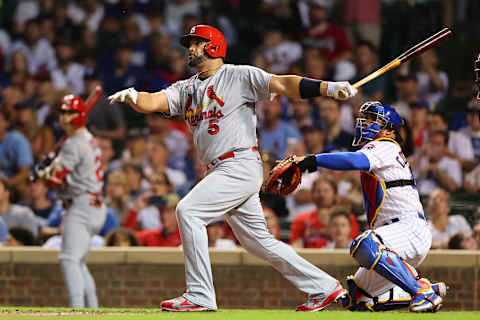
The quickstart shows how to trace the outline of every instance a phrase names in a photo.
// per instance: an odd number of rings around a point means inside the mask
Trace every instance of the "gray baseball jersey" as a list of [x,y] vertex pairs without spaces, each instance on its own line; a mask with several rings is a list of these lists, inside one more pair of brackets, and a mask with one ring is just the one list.
[[171,115],[183,115],[193,135],[194,141],[200,159],[205,165],[220,155],[233,150],[250,148],[257,145],[256,132],[256,125],[255,102],[269,98],[269,83],[272,75],[256,67],[231,65],[225,64],[215,74],[201,81],[196,75],[186,80],[177,82],[163,91],[167,97]]
[[202,81],[195,76],[187,80],[178,82],[163,91],[167,97],[171,114],[183,115],[192,132],[199,157],[205,165],[226,153],[233,151],[234,156],[217,162],[208,172],[204,179],[197,184],[177,205],[176,211],[185,259],[187,290],[184,296],[191,302],[212,309],[217,309],[208,249],[208,239],[205,226],[224,215],[242,246],[254,254],[268,261],[300,290],[321,301],[334,291],[337,284],[336,280],[301,257],[288,245],[274,238],[268,231],[258,193],[263,180],[263,169],[259,154],[252,147],[257,146],[255,102],[270,97],[269,86],[272,75],[254,67],[246,66],[223,65],[215,74]]
[[100,158],[101,152],[97,145],[96,141],[90,132],[86,128],[77,134],[66,139],[58,156],[61,166],[71,172],[66,176],[66,184],[61,190],[60,195],[62,199],[71,199],[77,196],[87,193],[97,193],[101,192],[103,185],[103,173]]
[[99,232],[106,219],[106,208],[97,194],[101,192],[103,185],[103,173],[100,158],[101,152],[94,138],[86,128],[66,139],[58,156],[60,167],[64,174],[68,173],[60,189],[60,197],[65,200],[66,212],[63,218],[62,243],[60,255],[60,264],[65,278],[70,299],[70,307],[80,308],[85,306],[85,299],[88,307],[98,307],[98,303],[94,281],[86,265],[86,260],[93,235]]

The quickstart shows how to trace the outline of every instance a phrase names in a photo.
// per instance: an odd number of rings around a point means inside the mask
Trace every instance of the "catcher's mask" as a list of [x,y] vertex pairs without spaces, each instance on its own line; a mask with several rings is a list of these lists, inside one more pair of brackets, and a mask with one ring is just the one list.
[[72,119],[71,123],[78,127],[84,126],[86,124],[87,116],[87,109],[85,104],[82,99],[78,96],[74,95],[66,95],[63,99],[62,104],[60,110],[64,112],[75,112],[77,115]]
[[356,119],[355,132],[355,136],[352,145],[357,146],[363,145],[368,142],[374,140],[378,132],[383,129],[398,131],[401,126],[403,121],[400,115],[391,107],[387,105],[383,105],[381,102],[375,101],[371,101],[363,104],[360,108],[359,113]]
[[204,50],[207,55],[212,58],[225,58],[227,49],[227,43],[225,38],[221,31],[213,27],[206,25],[197,25],[192,27],[189,33],[181,37],[180,41],[181,45],[188,49],[189,45],[190,39],[196,37],[207,41]]

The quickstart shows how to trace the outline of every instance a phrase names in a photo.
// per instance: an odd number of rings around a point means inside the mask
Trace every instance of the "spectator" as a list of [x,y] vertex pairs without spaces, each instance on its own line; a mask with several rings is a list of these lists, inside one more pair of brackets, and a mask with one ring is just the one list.
[[189,146],[186,138],[184,134],[178,130],[172,128],[171,123],[172,120],[166,118],[160,114],[156,113],[151,113],[146,116],[150,136],[155,135],[157,140],[162,140],[170,154],[169,163],[170,167],[181,170],[185,167],[185,159]]
[[269,25],[263,35],[262,50],[269,66],[267,69],[274,73],[286,73],[289,69],[291,64],[292,64],[299,60],[302,56],[302,47],[297,43],[284,38],[285,33],[279,25]]
[[[379,69],[378,55],[376,47],[371,42],[363,41],[358,43],[355,49],[356,55],[357,73],[351,83],[358,81],[378,69]],[[366,100],[373,101],[382,101],[384,97],[384,93],[386,88],[386,81],[385,77],[379,77],[368,82],[360,88]]]
[[324,248],[336,249],[341,248],[349,248],[353,239],[350,236],[352,227],[351,229],[350,214],[345,210],[341,208],[333,211],[330,218],[330,222],[328,226],[328,233],[331,239]]
[[165,172],[169,180],[176,189],[181,188],[186,182],[186,176],[182,171],[168,167],[168,163],[170,158],[170,154],[164,141],[162,136],[150,135],[148,139],[147,150],[147,154],[148,164],[144,168],[144,173],[147,177],[153,174],[159,174]]
[[401,75],[401,74],[396,77],[395,82],[395,86],[398,92],[397,95],[398,100],[396,102],[392,103],[392,107],[397,111],[402,118],[411,123],[411,111],[409,107],[411,103],[419,103],[426,104],[426,102],[420,100],[418,93],[418,80],[415,74],[411,74]]
[[422,100],[427,102],[430,108],[434,109],[440,100],[445,97],[445,96],[448,91],[449,80],[447,75],[445,72],[438,69],[438,57],[435,49],[431,49],[426,51],[419,56],[419,61],[420,69],[417,73],[419,98]]
[[13,227],[8,230],[8,234],[6,239],[2,246],[7,247],[30,246],[36,245],[35,244],[35,238],[32,232],[28,229],[21,227]]
[[448,130],[448,123],[443,113],[438,112],[434,112],[429,116],[427,123],[429,132],[438,131],[448,131],[448,146],[447,153],[449,157],[458,160],[465,171],[470,171],[474,166],[474,161],[475,157],[473,145],[473,141],[474,140],[470,141],[469,136],[463,131],[456,131]]
[[116,171],[120,171],[121,165],[120,160],[113,160],[115,154],[115,150],[113,149],[113,145],[112,140],[106,137],[102,136],[97,136],[96,139],[98,146],[101,151],[100,159],[104,176],[104,181],[107,181],[110,174],[111,173]]
[[122,224],[126,218],[131,207],[130,196],[129,184],[127,179],[127,175],[120,171],[116,171],[111,173],[108,178],[106,185],[106,192],[105,202],[107,206],[108,210],[112,211],[116,218],[119,223]]
[[325,129],[324,132],[325,139],[324,140],[324,148],[323,152],[344,151],[352,150],[352,146],[353,136],[349,133],[343,130],[341,126],[340,115],[340,103],[336,100],[329,98],[316,99],[319,101],[319,117]]
[[133,66],[140,67],[144,67],[147,59],[148,43],[144,40],[137,20],[133,15],[124,20],[123,27],[123,34],[127,43],[132,49],[132,57],[131,61]]
[[[428,138],[428,130],[427,121],[429,117],[429,111],[428,106],[420,103],[415,102],[409,105],[411,112],[412,120],[411,118],[410,126],[415,150],[420,150],[426,142]],[[447,128],[437,129],[438,130],[444,130]]]
[[181,240],[176,217],[175,208],[179,201],[178,195],[170,194],[165,196],[155,196],[148,199],[148,204],[158,206],[160,217],[162,227],[158,229],[141,231],[137,233],[141,245],[146,246],[177,247],[181,245]]
[[158,206],[152,204],[148,204],[148,199],[154,196],[158,197],[165,196],[173,191],[173,187],[168,178],[168,177],[164,171],[163,173],[151,175],[148,177],[151,187],[150,191],[138,197],[129,212],[127,217],[123,222],[123,226],[133,230],[157,229],[162,227]]
[[466,118],[468,126],[462,129],[461,128],[461,132],[467,135],[471,139],[471,143],[473,148],[475,157],[477,161],[480,160],[480,102],[474,97],[468,104],[467,109],[467,113]]
[[278,220],[277,216],[276,216],[274,211],[267,207],[263,207],[264,217],[265,215],[265,220],[267,224],[267,227],[269,231],[276,239],[280,239],[281,237],[281,229]]
[[186,32],[188,33],[189,27],[187,31],[182,29],[182,23],[183,17],[187,15],[191,15],[195,16],[200,13],[200,4],[198,0],[175,0],[166,2],[165,10],[166,24],[170,33],[178,36]]
[[208,242],[208,246],[212,248],[219,249],[236,249],[236,245],[234,241],[230,239],[225,238],[225,223],[222,217],[220,217],[211,222],[207,227]]
[[273,153],[277,160],[286,156],[295,146],[295,145],[301,141],[301,135],[297,128],[289,124],[281,119],[282,110],[282,106],[278,97],[277,97],[272,100],[265,100],[260,103],[263,114],[263,122],[259,130],[259,134],[261,138],[261,144],[260,146],[262,150],[267,150]]
[[21,227],[27,229],[32,233],[34,237],[37,237],[39,230],[40,226],[34,214],[31,209],[25,206],[10,203],[10,196],[11,196],[9,188],[5,181],[0,179],[0,216],[8,228],[9,229],[16,227]]
[[56,54],[58,62],[58,67],[51,71],[51,76],[54,87],[58,89],[66,89],[77,95],[82,95],[85,91],[85,85],[84,81],[85,73],[85,67],[79,63],[75,62],[76,57],[76,53],[74,45],[70,39],[65,39],[65,38],[58,41],[56,45]]
[[[23,89],[31,78],[28,60],[26,54],[22,51],[16,51],[11,58],[12,65],[9,73],[8,74],[8,85]],[[22,95],[22,99],[26,99],[24,95]]]
[[295,127],[299,128],[313,125],[312,116],[313,107],[309,100],[305,99],[289,99],[289,103],[292,108],[293,114],[293,119],[292,123]]
[[[47,222],[50,215],[56,214],[52,212],[57,212],[61,213],[63,211],[63,207],[55,201],[48,198],[49,189],[44,179],[38,179],[30,183],[30,190],[31,200],[29,206],[35,215],[39,223],[42,227],[47,225]],[[43,235],[43,229],[42,232]]]
[[126,228],[118,228],[112,230],[106,235],[105,240],[105,246],[109,247],[113,246],[118,247],[124,247],[139,246],[140,244],[138,239],[134,232]]
[[323,56],[335,67],[333,79],[336,81],[343,80],[350,80],[355,74],[355,67],[350,61],[353,57],[352,47],[344,30],[339,26],[328,22],[328,1],[324,0],[309,0],[309,27],[306,32],[306,37],[314,40],[320,48]]
[[10,122],[10,118],[6,110],[2,108],[0,111],[0,175],[7,179],[8,185],[16,189],[20,189],[26,187],[26,181],[30,172],[30,168],[33,164],[33,159],[30,146],[28,140],[19,132],[14,129],[9,130]]
[[443,189],[435,189],[430,194],[428,201],[427,211],[428,213],[428,222],[432,235],[432,248],[439,249],[447,249],[450,238],[460,232],[463,232],[470,236],[472,235],[472,231],[466,219],[461,215],[449,215],[451,210],[449,196],[447,192]]
[[146,140],[147,136],[140,128],[136,128],[128,131],[127,136],[126,147],[123,151],[121,157],[121,162],[130,162],[139,164],[143,164],[146,160],[146,156],[147,144]]
[[0,245],[6,240],[8,233],[8,228],[3,220],[3,219],[0,215]]
[[361,3],[355,0],[341,0],[340,2],[339,9],[342,14],[343,21],[346,26],[346,31],[351,41],[358,47],[362,41],[368,41],[378,49],[380,45],[381,35],[381,12],[382,0],[363,0]]
[[[312,194],[311,189],[314,181],[320,177],[321,170],[317,170],[316,172],[309,174],[304,174],[300,184],[296,190],[285,198],[289,214],[287,220],[291,221],[299,214],[305,212],[315,210],[316,207],[312,200]],[[304,153],[311,154],[321,153],[323,149],[324,137],[324,133],[322,125],[319,122],[311,126],[304,126],[300,128],[306,149]]]
[[36,114],[34,108],[35,101],[29,100],[16,105],[17,114],[16,115],[17,122],[16,120],[18,130],[26,137],[30,145],[34,159],[39,160],[48,154],[54,148],[54,134],[52,129],[47,126],[41,126],[38,124]]
[[149,188],[148,182],[144,178],[142,167],[142,165],[134,162],[124,162],[122,165],[122,171],[127,175],[127,179],[129,186],[131,201],[134,201]]
[[417,181],[418,193],[423,196],[430,194],[433,190],[440,187],[452,192],[457,191],[462,184],[462,173],[461,166],[458,160],[449,157],[447,149],[448,137],[448,132],[442,131],[435,131],[430,133],[428,142],[423,150],[418,152],[411,164],[413,168],[413,173]]
[[104,85],[105,93],[110,94],[124,88],[135,86],[136,89],[141,90],[144,88],[145,73],[144,69],[136,66],[132,64],[133,52],[131,46],[125,43],[123,43],[116,48],[115,59],[113,70],[108,70],[103,73],[102,78]]
[[54,70],[57,66],[57,62],[54,49],[47,39],[41,38],[39,19],[32,19],[27,21],[24,36],[25,40],[18,40],[13,43],[12,48],[12,52],[21,51],[25,54],[28,60],[29,71],[31,75],[47,71],[50,72]]
[[100,23],[104,16],[104,8],[102,4],[97,0],[92,0],[80,1],[76,0],[78,1],[73,1],[68,4],[67,11],[68,16],[74,24],[79,25],[86,26],[89,30],[94,31],[98,30]]
[[[293,247],[316,248],[321,248],[327,245],[329,238],[327,227],[330,222],[330,216],[334,209],[337,202],[337,184],[332,180],[321,177],[314,182],[312,189],[312,198],[317,208],[312,211],[299,214],[294,220],[291,226],[290,239],[290,243]],[[360,234],[358,223],[354,215],[350,214],[350,220],[352,228],[349,238],[353,239]]]
[[458,233],[450,238],[448,242],[448,249],[452,249],[471,250],[477,250],[478,248],[476,240],[471,236],[461,232],[462,233]]

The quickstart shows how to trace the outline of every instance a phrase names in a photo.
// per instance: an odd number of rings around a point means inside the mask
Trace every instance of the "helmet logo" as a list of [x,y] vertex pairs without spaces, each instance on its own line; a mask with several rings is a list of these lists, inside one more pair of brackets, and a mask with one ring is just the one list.
[[196,32],[196,26],[193,26],[190,31],[190,34],[195,34]]

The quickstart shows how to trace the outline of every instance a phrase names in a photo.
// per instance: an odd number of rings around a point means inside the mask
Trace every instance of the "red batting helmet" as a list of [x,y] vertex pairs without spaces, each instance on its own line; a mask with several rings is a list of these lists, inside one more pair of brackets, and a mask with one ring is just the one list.
[[180,42],[184,47],[189,48],[189,40],[194,37],[197,37],[208,41],[205,47],[205,51],[210,57],[215,58],[225,58],[226,54],[227,47],[227,43],[223,34],[217,29],[213,27],[206,25],[197,25],[192,27],[189,33],[181,37]]
[[66,95],[63,99],[60,109],[66,111],[76,111],[78,114],[72,119],[72,124],[78,127],[84,126],[86,124],[87,116],[87,109],[85,104],[83,100],[78,96],[70,94],[72,95]]

